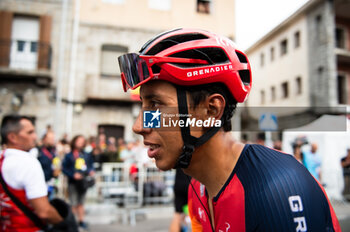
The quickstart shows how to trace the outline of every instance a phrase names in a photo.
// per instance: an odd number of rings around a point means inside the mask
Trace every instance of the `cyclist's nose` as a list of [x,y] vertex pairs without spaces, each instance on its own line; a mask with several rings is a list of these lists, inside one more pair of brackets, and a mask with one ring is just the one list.
[[134,133],[142,135],[148,133],[152,132],[151,131],[151,128],[145,128],[143,127],[142,118],[142,111],[140,111],[137,118],[136,119],[133,125],[132,129]]

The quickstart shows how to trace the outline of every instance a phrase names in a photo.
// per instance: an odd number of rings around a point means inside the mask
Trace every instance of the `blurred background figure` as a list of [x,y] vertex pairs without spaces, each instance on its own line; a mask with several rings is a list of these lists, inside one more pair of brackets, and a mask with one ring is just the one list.
[[119,138],[117,142],[118,143],[117,147],[118,145],[118,151],[120,157],[120,153],[126,148],[126,144],[123,138]]
[[186,212],[184,212],[187,206],[188,198],[188,188],[191,178],[185,174],[181,168],[177,168],[176,170],[174,188],[174,201],[175,211],[169,228],[169,232],[180,232],[187,231],[187,229],[189,225],[186,224]]
[[48,195],[49,199],[53,199],[57,193],[57,178],[59,175],[61,171],[61,161],[57,154],[56,155],[55,140],[55,135],[53,131],[51,130],[47,130],[45,134],[43,135],[42,140],[42,145],[39,149],[39,154],[38,159],[41,165],[44,172],[45,178],[46,183],[48,187]]
[[94,176],[93,159],[90,154],[84,152],[85,144],[85,138],[81,135],[77,135],[72,139],[71,144],[71,152],[66,155],[63,161],[62,166],[62,170],[64,174],[68,177],[68,193],[70,202],[72,206],[73,213],[76,215],[79,222],[79,226],[83,229],[88,229],[88,224],[84,221],[85,215],[85,211],[84,206],[85,198],[88,186],[86,184],[86,178],[89,176]]
[[96,143],[96,137],[94,136],[89,136],[88,141],[87,139],[87,143],[84,149],[85,152],[87,153],[91,153],[96,146],[97,146]]
[[100,147],[102,151],[106,151],[107,149],[106,136],[102,131],[98,136],[98,146]]
[[121,160],[125,163],[131,164],[135,162],[135,156],[133,148],[133,144],[132,142],[128,142],[126,146],[126,149],[124,149],[120,151],[119,156],[120,160]]
[[321,181],[321,159],[318,153],[317,152],[318,147],[316,143],[312,143],[311,145],[311,149],[309,151],[305,151],[303,154],[304,158],[303,157],[303,162],[305,166],[312,175],[319,181]]
[[344,188],[343,192],[344,198],[348,201],[350,201],[350,146],[347,150],[347,155],[343,158],[341,160],[341,165],[343,169],[344,181]]
[[302,146],[308,144],[308,141],[306,137],[304,136],[298,136],[291,145],[293,149],[293,155],[300,163],[304,164],[304,155],[302,150]]
[[274,149],[279,150],[281,151],[282,149],[282,142],[280,140],[276,140],[275,142],[274,140],[273,147]]
[[69,153],[71,149],[70,146],[68,138],[68,135],[66,134],[64,134],[60,140],[58,142],[56,146],[56,151],[58,156],[62,159],[64,158],[65,154]]

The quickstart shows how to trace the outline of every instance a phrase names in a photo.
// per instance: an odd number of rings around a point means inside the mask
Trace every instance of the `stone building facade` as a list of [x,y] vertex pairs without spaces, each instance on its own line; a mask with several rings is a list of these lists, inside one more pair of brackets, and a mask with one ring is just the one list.
[[[17,0],[4,0],[0,2],[1,17],[5,17],[9,13],[17,17],[21,15],[34,17],[40,21],[42,14],[51,19],[45,43],[50,44],[50,56],[46,58],[50,65],[24,70],[19,67],[12,67],[1,62],[2,57],[11,57],[10,52],[0,46],[0,118],[7,113],[17,113],[29,115],[36,119],[37,132],[45,131],[46,125],[52,125],[60,138],[66,132],[70,138],[78,133],[87,136],[96,136],[100,131],[104,131],[108,137],[112,136],[116,138],[122,137],[128,140],[134,140],[135,136],[131,130],[133,122],[138,113],[141,104],[137,100],[137,92],[124,94],[121,84],[117,57],[126,52],[137,52],[147,40],[163,31],[181,27],[200,28],[219,33],[233,39],[235,38],[235,0],[176,0],[140,0],[136,1],[116,0],[61,0],[57,1],[51,0],[46,1],[36,0],[25,1]],[[6,23],[0,17],[0,30],[8,30],[6,26],[11,20]],[[3,36],[0,32],[0,40],[10,40],[12,35]],[[64,43],[62,43],[62,33],[64,33]],[[62,19],[66,21],[62,28]],[[42,38],[40,36],[36,39],[40,42]]]
[[[66,44],[70,44],[70,38],[72,9],[69,3],[67,4],[66,28],[65,38],[61,36],[62,8],[62,1],[30,1],[2,0],[0,4],[0,119],[3,115],[12,113],[23,114],[32,117],[35,121],[39,135],[43,132],[47,125],[53,125],[55,118],[55,106],[57,79],[57,72],[62,71],[62,75],[67,75],[67,69],[63,70],[59,70],[59,55],[60,40],[65,40]],[[63,64],[67,67],[69,64],[69,57],[63,57]],[[70,49],[66,46],[66,55]]]
[[[312,121],[323,114],[345,114],[350,104],[350,71],[349,67],[350,61],[350,29],[350,18],[348,13],[350,9],[349,1],[337,0],[333,1],[321,0],[310,0],[296,12],[267,34],[246,51],[253,68],[253,91],[247,102],[248,109],[243,110],[244,114],[242,118],[244,129],[257,131],[259,115],[251,111],[256,107],[269,111],[275,111],[278,117],[279,131],[289,128],[299,127]],[[248,138],[254,140],[254,135],[249,134]],[[277,132],[275,138],[279,137]]]

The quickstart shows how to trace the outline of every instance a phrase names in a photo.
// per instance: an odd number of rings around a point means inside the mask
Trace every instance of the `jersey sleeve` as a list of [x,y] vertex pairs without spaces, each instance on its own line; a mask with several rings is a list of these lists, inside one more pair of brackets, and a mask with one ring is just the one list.
[[25,189],[27,199],[32,199],[42,197],[47,195],[47,188],[43,171],[39,161],[36,158],[32,157],[28,154],[17,154],[5,159],[6,165],[2,168],[4,168],[4,178],[7,184],[11,187],[15,189]]
[[33,199],[41,197],[47,196],[47,188],[43,171],[39,161],[36,159],[28,159],[28,163],[27,163],[26,167],[23,167],[25,171],[23,177],[23,185],[28,199]]

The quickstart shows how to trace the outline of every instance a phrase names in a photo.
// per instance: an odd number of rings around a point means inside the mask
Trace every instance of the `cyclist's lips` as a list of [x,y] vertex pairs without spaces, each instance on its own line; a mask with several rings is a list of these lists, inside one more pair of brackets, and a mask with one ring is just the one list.
[[153,143],[147,142],[145,140],[144,144],[149,147],[148,152],[149,159],[150,158],[156,158],[159,152],[160,146],[161,145]]

